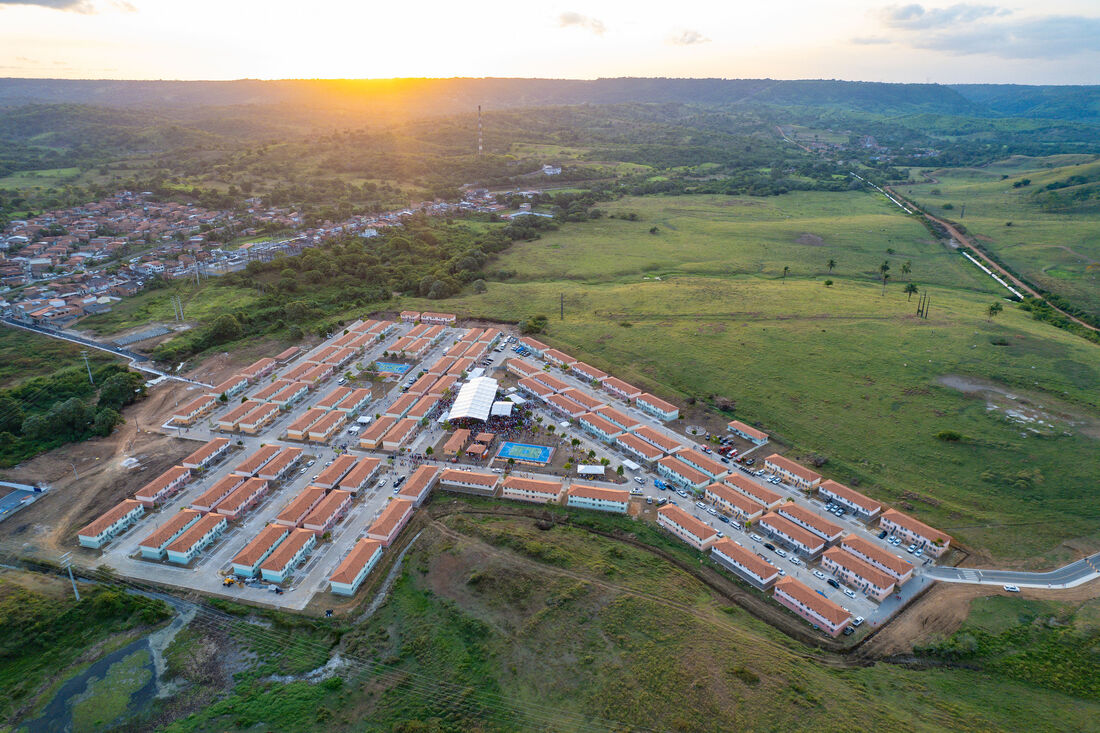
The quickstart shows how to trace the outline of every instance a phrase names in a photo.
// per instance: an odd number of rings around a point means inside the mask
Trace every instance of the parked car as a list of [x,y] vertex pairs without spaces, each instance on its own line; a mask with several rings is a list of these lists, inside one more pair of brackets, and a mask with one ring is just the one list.
[[782,549],[781,549],[776,548],[775,552],[779,557],[783,558],[787,557],[787,552]]
[[645,479],[641,477],[635,476],[634,479],[635,482],[641,485],[643,485],[646,483]]
[[856,598],[856,593],[850,589],[846,588],[844,589],[843,590],[844,594],[850,598]]
[[911,554],[915,553],[916,549],[917,549],[915,544],[911,544],[907,547],[906,551],[910,554]]
[[826,578],[825,574],[818,570],[814,570],[812,574],[816,577],[820,579],[824,579]]
[[885,538],[888,534],[886,530],[882,530],[878,535],[878,538],[881,539]]
[[724,515],[720,515],[719,514],[718,519],[724,523],[730,523],[730,519]]
[[834,588],[839,589],[840,587],[839,583],[835,579],[827,578],[826,580],[827,584]]
[[776,551],[776,550],[775,546],[770,543],[764,543],[764,547],[770,551]]
[[1015,585],[1004,585],[1003,590],[1013,593],[1017,593],[1021,592],[1019,587]]
[[797,557],[793,555],[788,559],[790,563],[796,566],[800,566],[804,563]]
[[707,505],[700,501],[695,502],[696,507],[705,510],[707,509]]
[[763,541],[761,536],[757,535],[759,534],[753,533],[749,535],[751,539],[758,542]]

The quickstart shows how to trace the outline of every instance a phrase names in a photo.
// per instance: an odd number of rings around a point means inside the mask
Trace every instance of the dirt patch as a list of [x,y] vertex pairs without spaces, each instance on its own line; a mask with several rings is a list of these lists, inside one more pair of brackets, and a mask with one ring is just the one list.
[[[911,652],[914,646],[936,637],[946,637],[958,630],[969,614],[972,601],[977,598],[996,595],[1010,595],[997,586],[972,585],[949,583],[937,583],[906,610],[896,617],[858,650],[858,657],[866,659],[878,659]],[[1083,601],[1100,597],[1100,584],[1088,583],[1075,588],[1063,590],[1023,589],[1022,596],[1031,599],[1059,601]]]
[[[112,435],[62,447],[25,462],[6,472],[5,477],[24,483],[44,483],[53,487],[45,496],[0,525],[0,540],[29,544],[31,549],[50,554],[74,550],[76,531],[192,452],[198,443],[150,431],[149,428],[160,424],[176,400],[187,394],[187,384],[167,382],[153,388],[145,400],[124,410],[125,423],[117,428]],[[135,469],[122,465],[129,457],[138,461]]]
[[823,238],[817,235],[810,233],[802,233],[795,240],[797,244],[808,246],[818,247],[825,246],[826,244]]
[[984,399],[989,412],[998,414],[1031,432],[1038,434],[1054,434],[1070,431],[1077,432],[1100,441],[1100,418],[1086,414],[1081,411],[1049,396],[1008,387],[989,381],[967,376],[955,375],[943,375],[936,380],[939,384],[974,397]]

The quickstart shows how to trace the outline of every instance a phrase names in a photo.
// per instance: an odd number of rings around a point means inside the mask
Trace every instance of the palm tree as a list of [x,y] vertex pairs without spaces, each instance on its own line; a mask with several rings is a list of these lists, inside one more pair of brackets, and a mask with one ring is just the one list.
[[908,294],[907,302],[911,300],[912,294],[917,293],[918,289],[914,283],[910,282],[905,286],[904,292]]
[[789,272],[790,271],[790,267],[788,266],[784,266],[783,269],[783,274],[782,276],[784,280]]
[[883,284],[882,293],[880,294],[884,295],[887,282],[889,278],[888,274],[884,272],[882,278]]
[[911,261],[906,261],[901,268],[902,273],[906,275],[910,274],[912,269]]
[[995,302],[990,304],[988,308],[988,320],[992,321],[991,320],[1003,310],[1003,305],[999,302]]
[[827,267],[830,274],[837,264],[835,259],[830,258],[827,263]]
[[890,270],[890,266],[888,261],[884,261],[879,267],[880,274],[883,276],[885,282],[886,273]]

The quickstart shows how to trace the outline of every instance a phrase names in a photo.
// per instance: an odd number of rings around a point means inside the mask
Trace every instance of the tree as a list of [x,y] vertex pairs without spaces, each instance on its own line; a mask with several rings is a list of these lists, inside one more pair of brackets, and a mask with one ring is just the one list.
[[912,269],[911,261],[906,260],[901,267],[902,274],[907,275],[911,273]]
[[829,274],[833,271],[837,263],[835,259],[830,258],[827,263],[827,267]]
[[223,392],[219,395],[218,399],[220,403],[224,404],[228,403],[228,398],[227,393]]
[[786,277],[790,270],[790,267],[785,265],[783,268],[782,278],[784,281]]
[[833,281],[831,279],[827,279],[823,282],[826,287],[830,287],[833,285]]
[[472,283],[472,287],[475,293],[481,294],[486,292],[488,288],[486,283],[484,279],[477,279]]
[[623,465],[619,465],[616,470],[617,475],[621,476],[620,477],[624,475],[624,467]]
[[882,278],[883,285],[881,294],[884,296],[887,282],[890,277],[888,273],[883,273]]
[[428,446],[425,450],[425,455],[429,456],[433,454],[434,450],[432,446]]
[[96,435],[105,437],[110,434],[114,426],[122,422],[121,416],[116,410],[109,408],[104,408],[97,412],[93,423],[92,432]]
[[241,337],[242,333],[242,329],[240,324],[236,317],[227,313],[217,317],[211,327],[209,334],[210,344],[219,344],[235,340]]
[[904,291],[908,296],[907,301],[910,301],[912,294],[918,293],[918,287],[914,283],[910,282],[905,285]]
[[987,311],[988,315],[988,320],[992,320],[996,316],[1003,311],[1003,305],[999,302],[995,302],[990,304]]
[[590,459],[594,459],[596,455],[595,451],[591,449],[588,453],[589,460]]
[[577,438],[573,438],[570,442],[571,446],[575,449],[579,446],[581,441]]
[[[98,407],[103,408],[109,408],[116,410],[135,401],[144,381],[140,376],[127,372],[119,372],[107,378],[101,387],[98,399]],[[137,377],[136,381],[133,377]]]
[[890,265],[888,261],[884,261],[879,267],[880,274],[885,281],[886,274],[890,269]]

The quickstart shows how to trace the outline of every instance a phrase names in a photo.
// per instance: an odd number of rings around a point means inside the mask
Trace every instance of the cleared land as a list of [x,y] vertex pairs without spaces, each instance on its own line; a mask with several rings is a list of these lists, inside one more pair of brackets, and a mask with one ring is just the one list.
[[987,248],[1020,274],[1051,292],[1058,294],[1100,316],[1100,235],[1095,218],[1100,209],[1100,161],[1082,162],[1081,156],[1055,156],[1051,158],[1013,158],[982,168],[952,169],[931,169],[923,172],[929,180],[920,184],[901,186],[897,189],[930,209],[932,213],[963,224]]
[[[619,376],[639,382],[678,402],[732,400],[734,416],[763,427],[794,447],[795,458],[826,457],[823,472],[915,514],[981,553],[1028,566],[1054,565],[1100,543],[1096,518],[1087,512],[1100,470],[1100,447],[1094,427],[1100,416],[1100,350],[1088,342],[1035,321],[1012,307],[991,321],[985,309],[995,298],[957,255],[938,254],[939,244],[925,243],[927,262],[921,259],[922,230],[905,216],[880,214],[883,223],[909,229],[909,240],[889,245],[912,260],[915,279],[944,284],[931,287],[931,318],[918,319],[899,282],[888,285],[885,297],[861,265],[852,279],[837,269],[830,288],[818,277],[779,277],[784,258],[761,260],[765,275],[688,276],[688,265],[668,266],[659,281],[614,263],[651,258],[648,229],[657,214],[639,208],[651,201],[658,212],[676,199],[659,198],[623,203],[642,213],[643,223],[610,220],[594,225],[607,233],[590,240],[590,225],[568,226],[535,242],[515,245],[504,257],[511,269],[537,262],[560,243],[559,267],[568,273],[589,273],[589,285],[573,280],[491,283],[487,293],[447,301],[447,307],[465,315],[513,321],[540,313],[552,316],[546,341]],[[875,232],[844,231],[840,208],[832,218],[835,260],[881,262],[884,242],[874,245]],[[981,380],[1043,410],[1047,425],[1020,415],[1019,405],[1000,404],[940,383],[951,374]],[[692,247],[739,259],[739,238],[698,234]],[[775,218],[785,232],[812,230],[806,222]],[[634,245],[614,231],[642,226]],[[698,206],[701,221],[707,202],[684,198],[681,207]],[[557,321],[558,297],[565,293],[566,319]],[[431,301],[407,300],[409,307],[440,307]],[[958,442],[937,439],[944,432],[959,433]],[[783,208],[786,196],[766,204]],[[869,206],[886,207],[864,194]],[[622,250],[611,257],[604,246]]]

